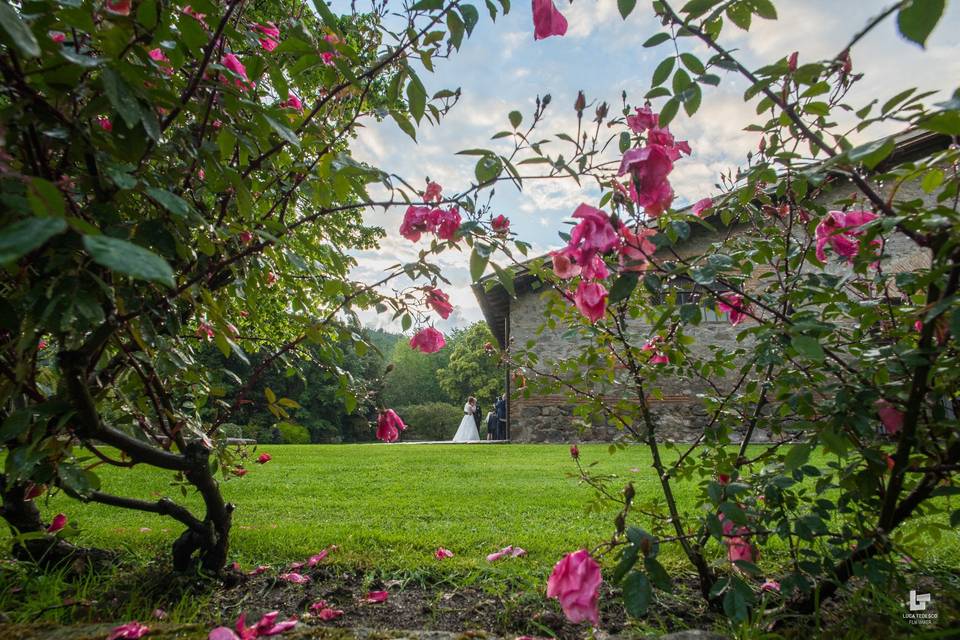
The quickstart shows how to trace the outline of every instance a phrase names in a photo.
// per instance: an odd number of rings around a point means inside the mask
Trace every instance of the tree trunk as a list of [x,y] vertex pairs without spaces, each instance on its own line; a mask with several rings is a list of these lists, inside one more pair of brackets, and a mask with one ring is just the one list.
[[178,571],[185,571],[191,568],[195,561],[193,557],[196,552],[200,569],[208,573],[219,574],[226,564],[229,548],[229,536],[234,505],[224,502],[218,483],[211,472],[209,461],[209,452],[202,443],[190,443],[184,453],[189,463],[189,468],[185,473],[186,478],[195,486],[203,498],[206,508],[203,532],[187,529],[172,545],[173,567]]
[[[115,556],[104,550],[82,548],[52,535],[46,534],[46,527],[41,518],[40,512],[33,500],[26,500],[27,485],[22,483],[10,483],[5,475],[0,475],[0,493],[2,493],[2,503],[0,514],[6,521],[11,531],[11,553],[18,560],[33,562],[45,567],[54,567],[70,561],[79,561],[83,564],[90,563],[96,565],[108,564]],[[43,535],[22,540],[17,537],[22,534],[39,534]]]

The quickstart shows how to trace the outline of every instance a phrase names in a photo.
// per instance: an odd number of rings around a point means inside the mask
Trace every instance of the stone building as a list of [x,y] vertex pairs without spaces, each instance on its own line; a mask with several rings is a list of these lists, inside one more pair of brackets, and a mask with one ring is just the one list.
[[[510,296],[493,276],[488,276],[472,286],[484,316],[501,349],[536,341],[535,351],[541,362],[557,361],[569,356],[578,346],[559,330],[543,328],[546,302],[542,284],[534,275],[521,269],[515,272],[514,285],[516,296]],[[512,388],[513,371],[505,371],[505,382],[508,398],[508,437],[515,442],[553,442],[604,441],[612,439],[620,430],[600,419],[584,431],[574,423],[571,404],[564,395],[538,395],[524,398]],[[658,431],[670,440],[690,441],[702,431],[706,416],[695,395],[702,390],[689,381],[675,380],[662,387],[664,396],[649,401],[658,422]],[[735,339],[743,327],[731,327],[726,317],[720,317],[703,308],[704,320],[699,326],[686,328],[696,339],[695,349],[707,349],[711,346],[744,346]],[[889,166],[923,157],[946,147],[949,141],[948,137],[920,132],[909,132],[898,137],[896,149],[883,164]],[[886,237],[884,268],[889,272],[921,268],[929,262],[925,251],[904,236],[896,233]],[[673,248],[683,255],[698,255],[716,239],[716,235],[697,227],[686,242]],[[833,187],[820,198],[819,203],[827,207],[850,196],[856,187],[841,177],[835,177]],[[898,198],[913,196],[929,199],[915,182],[899,187]],[[832,259],[826,269],[839,271],[844,267]],[[759,433],[755,440],[763,440],[766,436]]]

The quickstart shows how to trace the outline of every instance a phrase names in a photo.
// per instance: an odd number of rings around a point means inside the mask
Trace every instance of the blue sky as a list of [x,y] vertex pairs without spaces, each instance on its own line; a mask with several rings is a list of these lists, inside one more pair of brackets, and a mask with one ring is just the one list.
[[[496,148],[489,137],[507,127],[507,114],[516,108],[529,119],[536,96],[551,93],[553,100],[544,123],[537,128],[544,138],[557,132],[576,133],[576,119],[572,106],[578,90],[584,90],[589,102],[606,100],[617,109],[623,89],[632,103],[641,103],[655,65],[667,54],[667,45],[645,50],[640,44],[659,29],[648,3],[641,1],[627,21],[621,20],[614,0],[577,0],[572,6],[561,0],[557,4],[569,21],[568,35],[534,42],[530,4],[515,2],[510,14],[492,23],[484,7],[473,35],[451,59],[439,62],[435,73],[419,72],[429,94],[442,88],[460,88],[464,97],[438,127],[421,127],[415,144],[391,122],[369,123],[352,147],[355,156],[421,186],[426,175],[454,193],[470,186],[475,158],[454,155],[456,151],[474,147]],[[854,70],[867,76],[847,98],[858,107],[874,97],[885,99],[910,86],[951,93],[960,81],[960,46],[952,35],[960,33],[960,7],[950,2],[925,51],[897,36],[894,22],[889,19],[852,51]],[[748,34],[728,24],[721,40],[725,46],[739,49],[739,57],[750,68],[773,62],[797,49],[801,62],[835,56],[856,30],[890,3],[869,1],[788,0],[777,3],[779,21],[756,21]],[[689,140],[694,154],[678,163],[671,177],[679,205],[711,194],[719,173],[740,163],[746,152],[756,147],[758,136],[742,130],[755,117],[753,107],[741,101],[745,83],[727,73],[719,87],[705,91],[702,107],[692,120],[681,113],[670,127],[679,139]],[[493,202],[495,212],[510,217],[513,230],[542,253],[561,244],[556,234],[579,202],[595,202],[599,192],[588,187],[581,190],[574,182],[534,181],[526,183],[522,193],[505,183],[498,186]],[[379,250],[357,254],[360,264],[353,275],[364,280],[376,278],[384,268],[401,260],[415,260],[417,247],[396,234],[404,210],[366,212],[366,221],[384,227],[389,235]],[[452,284],[445,287],[457,309],[449,320],[436,323],[443,330],[482,319],[479,307],[469,287],[468,253],[446,252],[439,260]],[[364,320],[371,326],[397,329],[385,318],[365,314]],[[868,139],[891,131],[873,127],[864,134]],[[691,49],[705,61],[709,56],[702,46]]]

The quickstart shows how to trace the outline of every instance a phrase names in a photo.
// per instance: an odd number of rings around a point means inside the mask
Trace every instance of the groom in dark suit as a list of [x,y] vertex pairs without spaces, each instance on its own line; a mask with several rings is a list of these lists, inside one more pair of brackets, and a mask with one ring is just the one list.
[[501,395],[496,401],[494,410],[496,415],[497,425],[494,434],[494,440],[505,440],[507,436],[506,431],[506,425],[507,403],[505,395]]

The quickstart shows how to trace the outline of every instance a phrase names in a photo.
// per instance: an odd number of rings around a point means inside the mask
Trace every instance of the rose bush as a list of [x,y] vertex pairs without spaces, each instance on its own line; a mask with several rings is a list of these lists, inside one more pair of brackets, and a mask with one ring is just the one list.
[[[363,309],[391,315],[407,329],[451,312],[433,257],[454,245],[491,232],[469,203],[470,187],[446,202],[435,182],[419,193],[404,180],[353,160],[347,148],[361,122],[389,119],[413,137],[420,122],[438,123],[459,96],[444,89],[429,97],[411,61],[426,70],[459,48],[480,17],[471,3],[424,0],[388,20],[383,6],[338,17],[323,1],[275,0],[253,4],[227,0],[8,3],[0,4],[0,71],[4,79],[0,128],[0,265],[0,443],[6,451],[0,489],[17,553],[54,562],[76,550],[44,525],[35,502],[47,492],[62,491],[80,500],[171,516],[185,527],[173,546],[174,567],[220,571],[227,559],[232,506],[223,500],[219,483],[253,479],[245,450],[227,446],[223,428],[242,405],[260,402],[282,424],[292,424],[298,404],[267,389],[255,398],[250,393],[267,371],[295,372],[299,351],[307,346],[339,376],[338,398],[350,412],[360,403],[350,374],[336,366],[349,350],[361,355],[370,347],[352,327]],[[352,280],[353,251],[371,249],[385,232],[362,223],[361,209],[374,203],[368,191],[375,184],[387,195],[380,204],[410,204],[425,215],[414,223],[433,235],[417,261],[388,270],[377,283]],[[170,471],[176,492],[201,494],[205,511],[198,515],[167,497],[152,502],[101,491],[96,470],[104,464],[137,470],[142,464]],[[198,358],[198,346],[207,343],[250,366],[243,379],[225,366],[209,367]],[[376,430],[387,440],[405,427],[397,414],[385,410]],[[416,344],[431,351],[443,346],[443,335],[429,327]],[[389,291],[383,286],[400,279],[407,284]]]
[[[670,45],[640,106],[625,102],[621,113],[611,116],[607,102],[597,105],[595,134],[583,128],[587,99],[581,91],[574,105],[578,130],[557,135],[561,148],[528,142],[519,112],[509,114],[514,130],[496,134],[518,140],[509,165],[499,158],[492,179],[513,176],[512,163],[542,163],[552,175],[588,176],[604,190],[597,203],[570,204],[575,225],[548,259],[522,260],[515,244],[493,238],[473,252],[474,277],[484,274],[490,255],[501,255],[545,284],[546,316],[541,331],[559,331],[578,346],[568,358],[546,359],[533,344],[508,344],[505,359],[525,382],[524,394],[564,393],[583,422],[603,419],[622,428],[622,439],[648,447],[661,493],[657,500],[636,506],[632,484],[619,493],[573,454],[583,480],[619,507],[612,538],[593,549],[574,552],[560,562],[548,586],[548,596],[571,592],[568,618],[597,624],[590,581],[567,567],[591,558],[613,557],[612,581],[622,586],[627,612],[644,616],[656,589],[671,589],[672,580],[657,558],[661,544],[676,544],[696,574],[703,597],[735,621],[744,621],[759,604],[777,599],[776,613],[811,612],[855,575],[882,586],[897,578],[899,552],[923,536],[935,540],[960,523],[960,510],[936,498],[953,495],[960,456],[958,353],[960,330],[960,224],[957,138],[960,134],[960,93],[932,105],[923,102],[930,94],[899,86],[863,105],[847,102],[848,91],[860,80],[851,53],[863,36],[894,19],[901,36],[922,47],[942,14],[943,3],[904,0],[890,6],[839,47],[836,57],[801,64],[802,52],[789,52],[759,69],[748,70],[721,41],[731,29],[748,31],[754,19],[776,20],[776,6],[767,0],[691,0],[680,7],[658,0],[651,5],[664,30],[650,35],[644,46]],[[681,112],[692,118],[724,72],[746,81],[744,101],[755,107],[757,147],[740,170],[721,177],[721,194],[692,194],[693,207],[678,207],[670,178],[676,164],[698,151],[669,131]],[[689,444],[670,443],[658,419],[656,401],[678,384],[697,389],[697,412],[705,416]],[[536,38],[564,34],[567,24],[551,2],[533,2]],[[736,328],[737,348],[711,346],[698,329],[710,313]],[[683,510],[674,498],[674,485],[699,481],[702,507]],[[495,265],[496,282],[513,295],[513,272]],[[902,131],[862,144],[874,124]],[[808,464],[813,451],[827,452],[833,461],[825,467]],[[625,20],[636,3],[619,2]],[[777,562],[760,567],[768,549]],[[539,122],[543,101],[538,100],[533,123]],[[493,159],[493,151],[471,151]],[[707,242],[687,243],[694,234]]]

